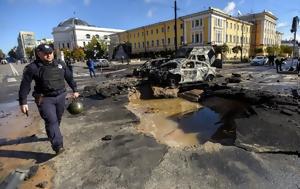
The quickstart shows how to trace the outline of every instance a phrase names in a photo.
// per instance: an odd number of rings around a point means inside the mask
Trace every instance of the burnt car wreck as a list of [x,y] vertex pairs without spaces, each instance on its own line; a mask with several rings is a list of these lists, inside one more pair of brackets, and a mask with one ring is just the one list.
[[210,65],[203,61],[192,60],[186,59],[175,59],[163,64],[157,68],[158,69],[152,71],[149,76],[149,81],[150,81],[156,84],[175,86],[182,84],[207,81],[212,81],[216,75],[216,68],[210,66]]

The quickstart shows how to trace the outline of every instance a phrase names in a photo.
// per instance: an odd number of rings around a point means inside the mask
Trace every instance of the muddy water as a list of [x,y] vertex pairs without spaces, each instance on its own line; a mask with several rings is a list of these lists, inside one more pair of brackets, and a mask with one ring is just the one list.
[[144,133],[153,135],[157,140],[163,143],[173,147],[192,146],[190,145],[198,144],[197,133],[185,133],[179,128],[179,124],[175,120],[169,119],[173,116],[183,113],[190,113],[196,111],[201,107],[198,103],[194,103],[178,98],[174,99],[166,99],[146,100],[132,99],[128,105],[127,108],[134,113],[140,118],[141,123],[136,126],[137,130]]
[[205,100],[202,104],[190,102],[180,98],[172,99],[161,99],[143,100],[136,98],[130,98],[130,102],[127,107],[131,111],[137,115],[140,119],[140,123],[135,127],[139,131],[153,136],[160,142],[166,144],[172,147],[187,147],[202,144],[208,141],[215,142],[227,145],[233,145],[235,138],[235,126],[234,119],[243,116],[243,114],[247,109],[248,105],[239,102],[215,97]]

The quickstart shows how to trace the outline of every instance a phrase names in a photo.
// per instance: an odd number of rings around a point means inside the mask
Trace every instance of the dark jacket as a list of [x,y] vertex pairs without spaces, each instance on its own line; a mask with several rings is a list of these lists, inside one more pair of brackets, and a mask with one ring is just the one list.
[[[27,104],[27,96],[29,93],[31,89],[31,84],[33,79],[35,82],[34,90],[33,92],[33,96],[38,95],[46,95],[44,94],[43,94],[42,77],[40,73],[42,65],[47,67],[42,68],[46,70],[49,65],[45,64],[38,60],[36,60],[25,67],[23,72],[23,76],[20,87],[19,92],[19,104],[22,105]],[[68,84],[74,92],[77,92],[77,87],[76,83],[73,79],[72,74],[69,69],[68,70],[64,62],[55,60],[50,64],[53,64],[53,66],[61,66],[63,70],[64,75],[62,79],[62,80],[66,80]],[[65,87],[60,88],[62,89],[58,89],[54,91],[51,91],[51,94],[47,94],[47,95],[54,96],[58,95],[66,91]]]

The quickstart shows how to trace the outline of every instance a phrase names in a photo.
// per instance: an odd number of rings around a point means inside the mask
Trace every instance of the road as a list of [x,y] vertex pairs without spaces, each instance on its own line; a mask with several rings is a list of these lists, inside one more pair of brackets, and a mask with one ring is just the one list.
[[[152,135],[139,132],[136,127],[140,119],[125,107],[130,103],[126,94],[104,99],[96,95],[90,94],[81,99],[86,109],[83,114],[75,116],[65,113],[63,119],[61,127],[65,142],[66,152],[54,158],[49,142],[45,140],[45,134],[43,130],[43,125],[35,111],[30,117],[36,116],[36,120],[26,127],[24,116],[17,114],[22,130],[28,130],[17,135],[11,135],[0,149],[0,171],[1,166],[8,169],[6,165],[10,161],[19,162],[10,167],[10,171],[20,166],[37,164],[41,167],[48,166],[44,169],[40,168],[37,176],[24,183],[33,186],[44,181],[55,188],[143,188],[150,189],[179,188],[187,189],[196,188],[300,188],[300,166],[299,155],[284,153],[255,153],[233,145],[221,145],[217,143],[209,143],[181,148],[171,147],[156,140]],[[274,69],[267,67],[250,67],[246,65],[225,65],[220,74],[226,77],[236,72],[241,73],[244,79],[241,85],[257,88],[267,89],[276,92],[280,91],[289,94],[291,89],[297,86],[297,75],[292,76],[275,74]],[[74,69],[74,76],[81,90],[86,86],[94,85],[120,78],[124,78],[131,68],[124,65],[117,65],[119,70],[125,70],[108,74],[101,73],[96,79],[90,79],[83,64],[78,64]],[[6,96],[7,92],[1,93],[2,103],[8,99],[15,100],[20,76],[15,76],[16,82],[2,82],[3,86],[8,88],[12,95]],[[0,128],[13,127],[14,122],[10,122]],[[49,170],[56,170],[53,175],[40,176],[49,172]],[[111,135],[112,140],[101,140],[105,135]],[[16,69],[22,70],[22,65],[16,65]],[[19,136],[26,140],[16,140]],[[30,160],[30,162],[21,163],[24,160]],[[117,70],[107,70],[104,72],[111,72]],[[9,78],[4,73],[3,78]],[[10,121],[13,117],[7,117]],[[53,183],[50,181],[53,176]],[[29,137],[35,133],[34,137]]]

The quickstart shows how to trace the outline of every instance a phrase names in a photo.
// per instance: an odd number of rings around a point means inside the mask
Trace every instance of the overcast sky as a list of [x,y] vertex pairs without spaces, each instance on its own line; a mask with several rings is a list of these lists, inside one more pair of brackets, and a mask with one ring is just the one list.
[[[53,38],[51,33],[53,27],[57,26],[62,21],[71,17],[77,17],[91,24],[99,27],[103,27],[119,29],[129,29],[173,18],[174,16],[173,8],[174,0],[0,0],[0,48],[6,53],[12,48],[17,45],[17,37],[19,31],[31,31],[36,33],[36,39],[49,38]],[[254,12],[260,12],[264,10],[270,11],[278,18],[277,25],[279,31],[284,33],[284,38],[288,39],[292,36],[290,32],[292,17],[300,15],[299,0],[239,0],[235,1],[221,0],[177,0],[179,10],[178,16],[186,15],[192,13],[208,9],[209,6],[221,9],[230,14],[236,16],[239,10],[243,14]]]

